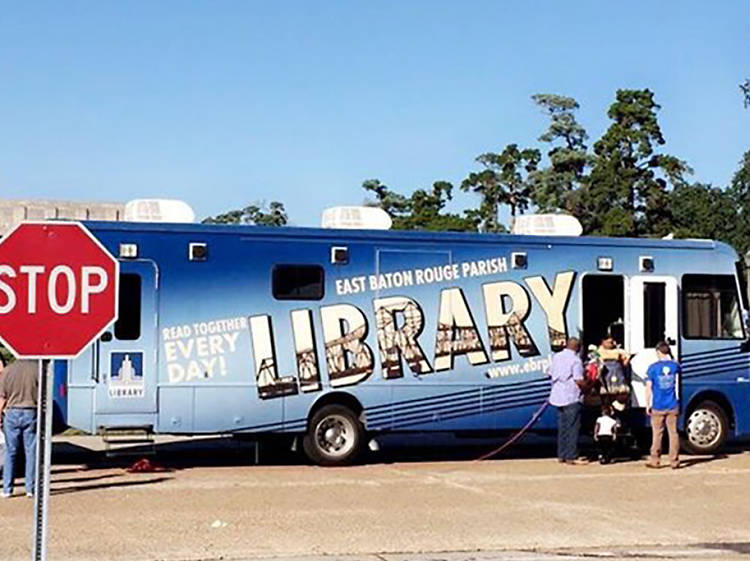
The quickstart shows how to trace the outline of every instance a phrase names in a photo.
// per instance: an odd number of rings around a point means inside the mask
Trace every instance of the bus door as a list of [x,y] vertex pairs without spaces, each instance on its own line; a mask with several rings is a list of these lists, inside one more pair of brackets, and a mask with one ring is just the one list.
[[629,283],[629,337],[627,341],[626,349],[631,355],[632,381],[631,404],[635,407],[645,407],[645,385],[647,368],[657,360],[655,346],[661,341],[666,341],[670,346],[673,357],[677,360],[679,356],[678,341],[678,282],[672,276],[632,276]]
[[[95,344],[93,351],[93,369],[92,376],[95,384],[94,415],[109,414],[140,414],[155,413],[157,409],[158,306],[158,270],[156,264],[149,260],[120,261],[120,280],[118,310],[118,320]],[[111,426],[117,424],[107,420],[106,424]],[[123,418],[121,422],[128,424],[128,420]]]

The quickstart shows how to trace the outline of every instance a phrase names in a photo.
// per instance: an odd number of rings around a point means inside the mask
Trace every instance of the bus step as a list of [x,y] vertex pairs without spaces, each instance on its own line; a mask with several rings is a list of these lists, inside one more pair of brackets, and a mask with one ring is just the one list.
[[124,429],[109,429],[102,431],[101,435],[104,445],[105,457],[128,456],[154,456],[156,453],[154,436],[150,430],[141,428],[136,428]]

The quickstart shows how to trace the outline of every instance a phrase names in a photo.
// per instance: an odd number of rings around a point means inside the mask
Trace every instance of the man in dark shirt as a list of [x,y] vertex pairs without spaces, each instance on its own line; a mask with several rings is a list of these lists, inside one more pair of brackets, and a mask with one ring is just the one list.
[[36,432],[36,413],[38,390],[38,365],[36,361],[20,360],[6,367],[0,380],[0,423],[5,439],[5,457],[4,461],[2,498],[10,498],[13,493],[13,479],[15,458],[20,444],[23,443],[25,454],[25,487],[28,498],[33,496],[35,472]]

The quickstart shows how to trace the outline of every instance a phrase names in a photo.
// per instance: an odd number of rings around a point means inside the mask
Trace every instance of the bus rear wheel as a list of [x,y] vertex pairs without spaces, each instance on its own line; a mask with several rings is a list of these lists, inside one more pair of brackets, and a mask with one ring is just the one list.
[[706,400],[691,409],[685,424],[685,435],[683,441],[683,447],[689,454],[714,454],[723,446],[729,436],[729,421],[726,413],[722,407],[715,402]]
[[312,416],[307,433],[303,439],[303,448],[308,458],[316,464],[326,466],[334,466],[349,465],[355,462],[361,453],[365,439],[364,429],[356,414],[350,409],[341,405],[327,405],[322,407]]

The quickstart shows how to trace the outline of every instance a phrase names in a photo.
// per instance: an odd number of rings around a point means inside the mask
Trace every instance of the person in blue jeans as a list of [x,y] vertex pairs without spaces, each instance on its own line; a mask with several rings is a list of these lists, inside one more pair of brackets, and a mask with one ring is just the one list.
[[550,366],[547,372],[552,382],[549,403],[558,409],[558,432],[557,453],[558,461],[571,465],[584,464],[588,462],[578,458],[578,441],[580,430],[583,395],[582,391],[587,387],[583,372],[583,365],[579,355],[580,341],[576,338],[571,338],[567,340],[566,348],[554,355]]
[[33,497],[35,477],[36,428],[37,418],[36,413],[38,386],[38,367],[35,361],[22,360],[14,363],[5,368],[0,383],[0,423],[5,440],[5,456],[4,460],[2,498],[10,498],[13,493],[13,487],[15,460],[19,449],[22,444],[25,452],[25,488],[27,497]]
[[[0,430],[0,477],[2,476],[3,470],[4,461],[5,439],[2,430]],[[2,379],[2,372],[5,366],[5,364],[2,355],[0,355],[0,382]],[[2,424],[1,413],[0,414],[0,425]]]

